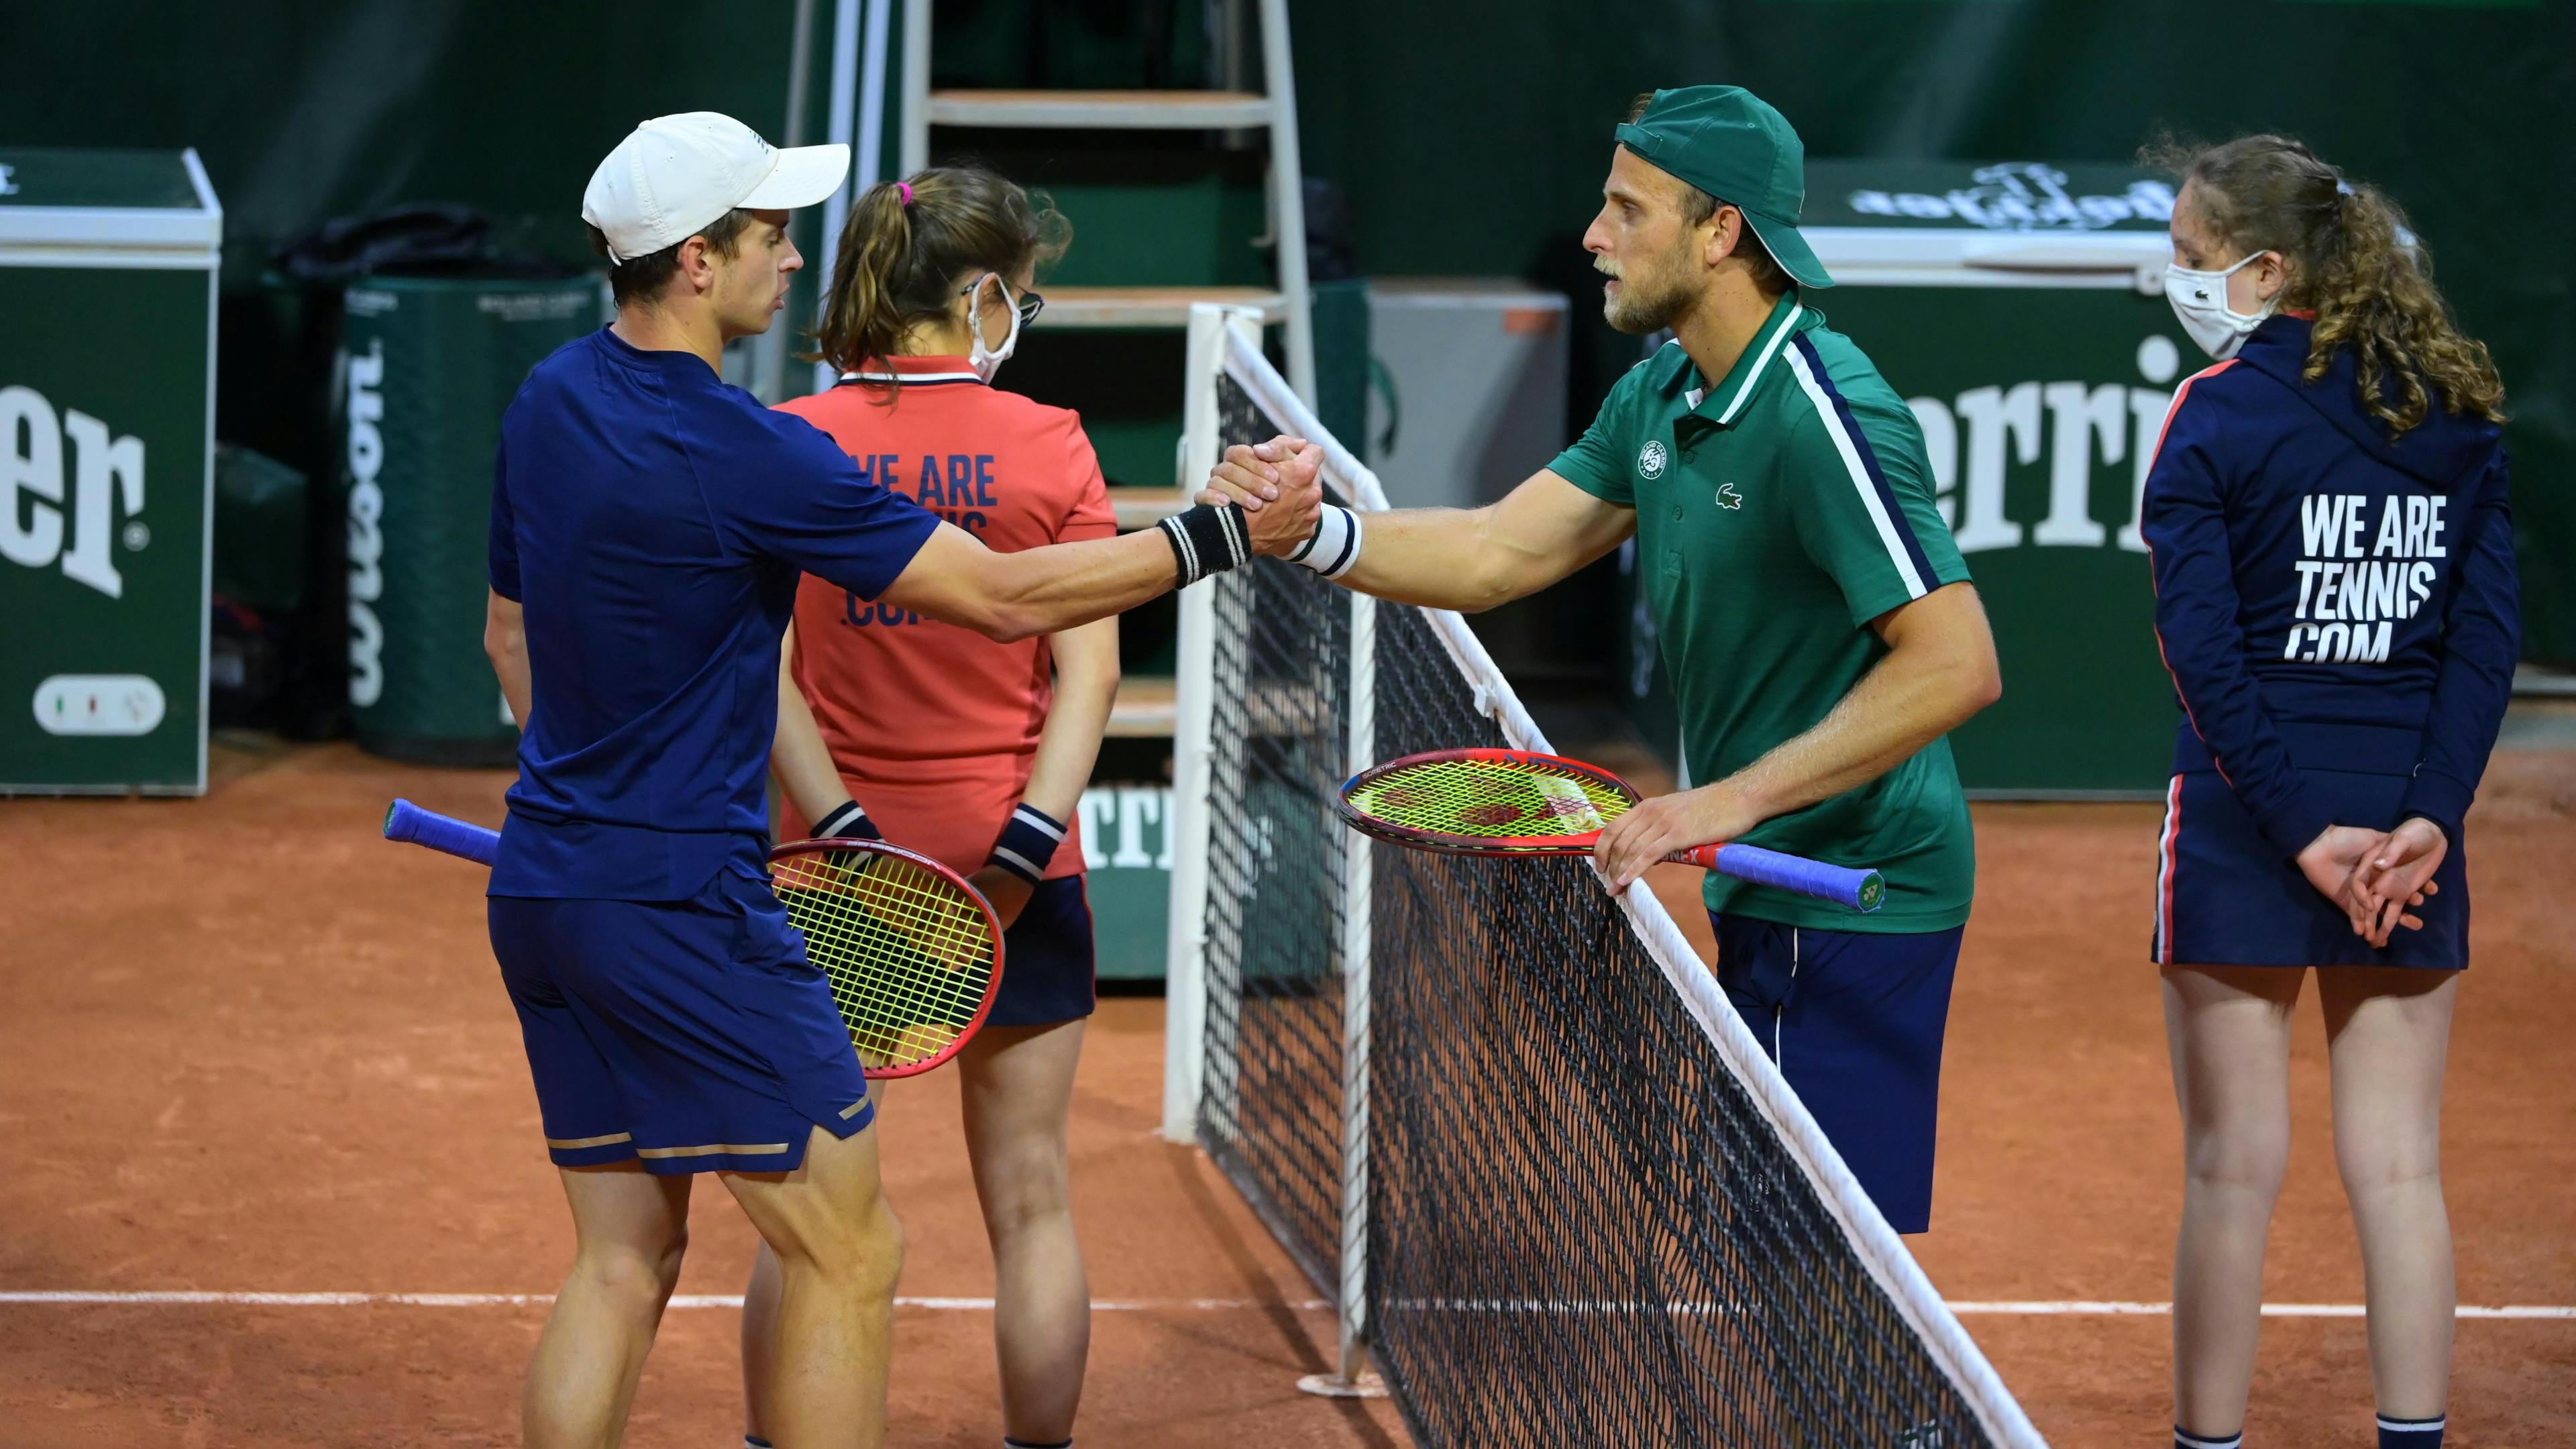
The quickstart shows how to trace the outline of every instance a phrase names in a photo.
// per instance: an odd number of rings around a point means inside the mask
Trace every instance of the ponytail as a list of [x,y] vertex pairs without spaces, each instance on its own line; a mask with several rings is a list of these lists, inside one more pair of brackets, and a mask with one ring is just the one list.
[[2338,350],[2353,351],[2362,405],[2397,437],[2426,421],[2437,398],[2449,413],[2502,422],[2504,390],[2486,346],[2461,332],[2431,278],[2430,257],[2395,202],[2374,186],[2351,183],[2297,140],[2255,134],[2212,147],[2160,142],[2141,152],[2141,160],[2169,171],[2194,190],[2199,212],[2219,238],[2245,254],[2269,250],[2285,258],[2289,275],[2279,301],[2284,308],[2314,310],[2315,320],[2303,379],[2311,384],[2325,377]]
[[817,330],[817,357],[847,374],[896,355],[915,329],[946,318],[959,288],[986,271],[1010,278],[1060,258],[1070,241],[1070,225],[1045,199],[980,166],[928,169],[902,181],[876,184],[860,198],[836,243],[834,270]]
[[851,212],[838,243],[831,287],[817,334],[822,359],[844,372],[856,371],[870,361],[890,355],[909,326],[897,297],[912,249],[912,228],[896,182],[883,182],[870,188]]

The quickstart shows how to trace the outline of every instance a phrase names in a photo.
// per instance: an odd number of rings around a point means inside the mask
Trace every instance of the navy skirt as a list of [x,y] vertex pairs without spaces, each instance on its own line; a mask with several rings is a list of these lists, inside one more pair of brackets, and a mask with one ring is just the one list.
[[[2413,912],[2425,923],[2420,931],[2399,926],[2386,949],[2374,949],[2353,933],[2347,916],[2313,888],[2292,860],[2282,857],[2264,837],[2223,776],[2213,771],[2191,771],[2173,776],[2159,846],[2152,959],[2161,964],[2279,966],[2375,966],[2443,970],[2466,969],[2470,907],[2463,840],[2454,839],[2434,878],[2440,891]],[[2302,780],[2323,796],[2337,823],[2392,829],[2409,780],[2401,775],[2302,770]]]

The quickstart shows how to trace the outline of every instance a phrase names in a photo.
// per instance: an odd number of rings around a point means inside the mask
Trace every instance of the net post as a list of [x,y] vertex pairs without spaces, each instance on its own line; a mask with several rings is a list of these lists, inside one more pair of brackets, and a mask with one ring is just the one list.
[[[1344,832],[1341,876],[1342,922],[1339,946],[1343,999],[1342,1187],[1339,1266],[1335,1290],[1338,1337],[1335,1373],[1303,1377],[1300,1390],[1329,1397],[1384,1397],[1387,1391],[1381,1377],[1369,1369],[1368,1316],[1369,1142],[1372,954],[1372,842],[1359,832]],[[1345,774],[1354,774],[1376,761],[1375,650],[1376,599],[1354,591],[1350,595],[1350,653],[1346,685],[1347,719]]]
[[[1365,1393],[1376,1380],[1366,1373],[1369,1203],[1370,1019],[1373,938],[1371,843],[1367,836],[1350,831],[1344,835],[1343,1001],[1344,1005],[1343,1202],[1340,1280],[1338,1284],[1339,1378]],[[1357,773],[1375,760],[1375,598],[1352,591],[1347,773]]]
[[1207,988],[1205,969],[1211,760],[1214,611],[1212,587],[1203,583],[1180,593],[1176,661],[1176,718],[1174,740],[1174,793],[1166,822],[1173,859],[1167,914],[1165,1074],[1162,1129],[1165,1140],[1185,1144],[1195,1141],[1203,1085]]
[[[1204,1078],[1207,987],[1205,965],[1214,692],[1214,588],[1204,583],[1179,591],[1175,668],[1174,794],[1166,825],[1173,861],[1167,912],[1165,1072],[1162,1133],[1166,1141],[1195,1142]],[[1231,309],[1201,302],[1192,307],[1187,336],[1187,384],[1177,486],[1191,489],[1210,475],[1220,454],[1217,385]]]

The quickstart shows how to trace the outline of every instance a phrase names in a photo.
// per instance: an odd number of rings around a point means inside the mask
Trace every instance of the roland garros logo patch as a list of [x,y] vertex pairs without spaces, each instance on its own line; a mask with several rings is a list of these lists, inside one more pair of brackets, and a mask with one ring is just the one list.
[[1637,468],[1640,476],[1648,480],[1658,479],[1666,468],[1667,454],[1665,446],[1660,440],[1650,440],[1642,447],[1637,460]]

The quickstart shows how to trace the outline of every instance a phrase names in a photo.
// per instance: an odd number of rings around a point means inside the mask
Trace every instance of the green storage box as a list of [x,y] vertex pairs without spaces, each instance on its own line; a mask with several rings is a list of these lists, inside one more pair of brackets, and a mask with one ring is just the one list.
[[350,699],[355,737],[370,751],[409,762],[499,766],[512,758],[518,734],[483,650],[491,488],[502,415],[529,369],[557,348],[601,324],[607,301],[601,278],[586,274],[538,281],[383,277],[347,289],[341,395],[342,487],[347,510]]
[[0,614],[11,640],[0,656],[0,792],[201,794],[204,790],[215,298],[223,214],[194,152],[0,148]]

